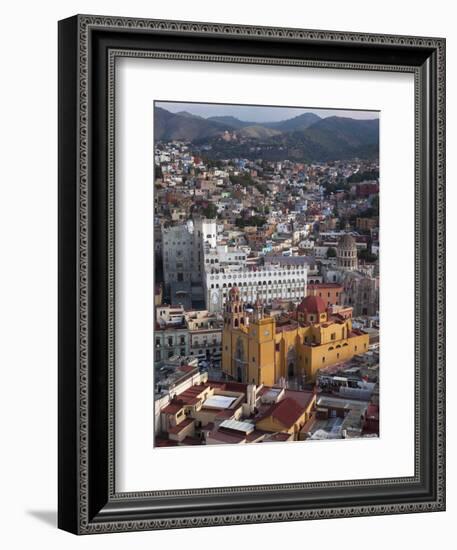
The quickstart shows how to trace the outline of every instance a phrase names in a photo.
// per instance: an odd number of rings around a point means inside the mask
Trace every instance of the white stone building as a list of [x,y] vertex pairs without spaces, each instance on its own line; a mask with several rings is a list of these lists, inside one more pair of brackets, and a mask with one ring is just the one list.
[[183,304],[186,309],[190,309],[192,303],[201,302],[209,312],[221,312],[229,289],[238,286],[245,301],[253,303],[259,296],[267,305],[275,299],[298,301],[306,295],[307,265],[270,265],[262,267],[249,266],[248,258],[249,248],[227,246],[218,242],[218,233],[216,220],[197,219],[193,222],[163,229],[163,253],[164,281],[173,305]]
[[261,267],[254,269],[241,269],[221,270],[215,269],[205,272],[205,285],[207,309],[213,312],[218,312],[222,310],[230,288],[237,286],[240,290],[241,296],[246,303],[254,303],[258,297],[266,304],[270,304],[275,299],[287,299],[291,301],[299,301],[306,295],[307,267],[303,265],[286,267],[276,266]]

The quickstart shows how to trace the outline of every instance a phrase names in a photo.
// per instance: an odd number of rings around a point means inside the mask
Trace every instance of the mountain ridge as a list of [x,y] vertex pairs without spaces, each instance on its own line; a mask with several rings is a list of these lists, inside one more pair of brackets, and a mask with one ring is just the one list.
[[[217,158],[241,157],[250,158],[251,154],[271,160],[281,160],[282,158],[314,160],[334,160],[353,157],[372,158],[378,155],[379,141],[379,119],[355,119],[348,117],[333,116],[322,118],[315,114],[307,112],[283,121],[264,123],[243,121],[231,116],[225,116],[204,118],[187,112],[173,113],[156,106],[154,121],[155,140],[179,140],[190,141],[199,146],[210,145],[207,156]],[[230,140],[223,139],[225,132],[230,132]]]

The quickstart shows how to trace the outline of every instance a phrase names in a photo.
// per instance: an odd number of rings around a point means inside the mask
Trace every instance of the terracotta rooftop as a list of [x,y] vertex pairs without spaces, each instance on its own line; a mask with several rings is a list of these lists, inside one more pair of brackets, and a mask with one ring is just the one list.
[[266,432],[262,430],[255,429],[255,430],[248,434],[247,434],[246,438],[247,442],[256,442],[260,440],[260,442],[263,438],[268,432]]
[[307,289],[312,290],[326,289],[330,289],[334,288],[334,289],[338,288],[342,288],[342,285],[341,285],[337,283],[313,283],[307,285]]
[[178,434],[185,428],[195,421],[191,418],[187,418],[177,425],[172,427],[168,429],[168,433],[173,434]]
[[294,321],[278,326],[276,326],[276,333],[284,332],[285,331],[289,331],[297,329],[298,324],[295,322]]
[[179,370],[183,372],[190,372],[194,370],[198,371],[198,368],[190,365],[183,365],[179,367]]
[[289,397],[286,397],[268,408],[259,420],[270,417],[272,417],[281,423],[284,427],[289,428],[305,413],[305,407],[300,406],[295,400]]
[[297,308],[298,311],[306,311],[307,313],[311,313],[318,314],[325,313],[327,309],[324,301],[321,297],[317,296],[306,296],[302,301]]
[[239,443],[245,440],[246,438],[244,434],[237,434],[233,432],[223,431],[225,429],[221,428],[217,430],[210,433],[209,436],[211,439],[219,441],[222,443]]
[[169,414],[175,414],[180,410],[182,409],[184,404],[182,402],[176,401],[177,402],[172,402],[170,403],[162,409],[161,410],[162,413]]
[[304,408],[308,408],[308,407],[315,397],[315,393],[312,391],[302,391],[285,389],[285,398],[290,398],[294,400],[298,405]]

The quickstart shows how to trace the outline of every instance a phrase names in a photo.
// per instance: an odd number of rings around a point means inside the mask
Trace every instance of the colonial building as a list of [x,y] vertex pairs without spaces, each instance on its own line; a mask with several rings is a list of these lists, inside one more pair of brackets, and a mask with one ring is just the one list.
[[355,316],[367,315],[370,316],[376,315],[379,311],[379,276],[371,276],[370,274],[359,272],[351,272],[345,274],[342,282],[344,290],[343,297],[344,302],[353,308]]
[[221,361],[221,347],[222,325],[220,317],[205,310],[195,311],[185,311],[183,307],[162,306],[156,308],[155,349],[155,365],[160,366],[165,361],[173,357],[184,357],[188,356],[200,360]]
[[232,287],[224,309],[224,322],[222,340],[222,369],[230,378],[243,382],[272,385],[291,379],[309,382],[314,380],[317,372],[320,368],[348,360],[354,356],[368,351],[369,336],[365,333],[352,328],[352,308],[338,309],[336,313],[330,313],[323,299],[317,296],[306,296],[298,307],[296,318],[277,319],[266,315],[261,301],[257,300],[252,312],[247,312],[238,287]]
[[156,366],[160,366],[167,359],[169,359],[175,356],[187,356],[190,352],[190,341],[188,328],[183,324],[171,324],[167,325],[157,325],[154,335],[155,341],[155,352],[154,357]]
[[265,304],[269,304],[275,299],[286,299],[298,303],[301,297],[306,294],[307,274],[307,265],[291,265],[287,266],[269,265],[250,269],[220,269],[214,268],[206,272],[205,279],[207,309],[214,312],[222,312],[231,289],[237,287],[241,297],[246,302],[252,304],[259,296]]
[[194,311],[186,312],[185,317],[185,322],[189,332],[190,355],[202,359],[216,361],[220,361],[221,357],[221,346],[222,334],[220,317],[219,317],[203,309],[203,311]]
[[193,221],[189,221],[184,224],[175,225],[162,230],[162,240],[163,268],[165,288],[170,297],[173,304],[181,303],[188,308],[196,301],[204,302],[203,282],[205,270],[204,254],[205,248],[213,249],[216,247],[217,231],[216,221],[198,218]]

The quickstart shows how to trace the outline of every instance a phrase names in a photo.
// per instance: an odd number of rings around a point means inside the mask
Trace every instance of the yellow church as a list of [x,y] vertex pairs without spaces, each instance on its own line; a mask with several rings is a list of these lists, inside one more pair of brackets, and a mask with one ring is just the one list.
[[270,385],[278,384],[282,379],[303,376],[306,383],[314,381],[318,370],[350,359],[355,355],[368,352],[369,337],[366,333],[352,328],[352,308],[337,308],[334,313],[327,309],[325,302],[319,296],[306,296],[298,307],[295,319],[291,318],[277,322],[274,317],[265,315],[262,303],[258,299],[251,313],[246,312],[238,287],[232,287],[224,309],[224,322],[222,342],[222,370],[231,378],[241,382]]

